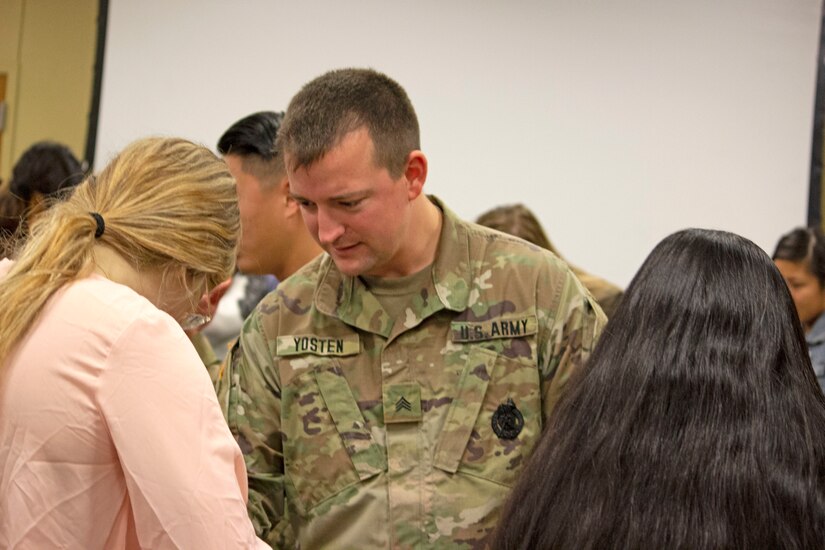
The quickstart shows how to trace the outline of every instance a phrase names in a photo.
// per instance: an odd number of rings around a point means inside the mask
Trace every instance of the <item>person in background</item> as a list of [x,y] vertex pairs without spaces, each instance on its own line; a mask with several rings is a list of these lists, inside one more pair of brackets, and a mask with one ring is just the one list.
[[16,196],[9,192],[7,185],[0,185],[0,256],[8,256],[12,254],[14,246],[13,238],[16,235],[25,211],[25,203]]
[[67,146],[57,142],[43,141],[34,144],[22,154],[12,169],[11,181],[0,190],[0,236],[3,240],[4,255],[11,253],[14,244],[9,240],[20,230],[24,238],[28,227],[47,207],[81,182],[85,174],[81,164]]
[[821,387],[825,392],[825,314],[825,237],[820,229],[799,227],[781,237],[772,256],[775,263],[787,284],[794,302],[799,319],[805,332],[805,337],[812,365]]
[[283,162],[283,156],[276,146],[276,136],[284,115],[276,112],[260,112],[248,116],[234,123],[221,137],[217,147],[237,183],[238,197],[243,229],[237,260],[238,270],[244,274],[273,275],[280,281],[286,278],[322,252],[304,226],[299,206],[289,194],[289,183]]
[[247,319],[218,385],[219,400],[247,461],[250,480],[249,512],[259,534],[277,548],[481,548],[497,521],[501,505],[573,372],[585,361],[606,319],[561,259],[523,241],[460,220],[442,202],[423,193],[429,165],[420,147],[417,116],[403,87],[385,75],[367,68],[330,71],[305,85],[289,105],[278,136],[292,199],[300,206],[307,229],[326,252],[280,283]]
[[222,161],[204,147],[176,138],[150,138],[130,144],[102,172],[79,185],[71,196],[42,214],[15,261],[0,262],[0,444],[0,548],[265,548],[264,543],[256,539],[246,511],[246,475],[242,456],[225,423],[209,378],[183,331],[198,322],[197,304],[202,295],[232,274],[240,225],[234,181]]
[[[564,259],[550,241],[538,220],[530,209],[522,204],[515,204],[496,207],[482,214],[477,218],[476,223],[520,238],[550,251],[557,256]],[[593,296],[609,319],[615,311],[622,297],[623,291],[615,285],[568,263],[572,271]]]
[[767,255],[751,241],[728,232],[693,229],[676,232],[657,245],[639,270],[585,367],[575,374],[508,501],[491,548],[498,549],[574,549],[681,548],[703,550],[723,548],[825,548],[825,400],[811,369],[800,324],[784,280]]
[[[283,280],[322,252],[304,226],[299,207],[289,195],[289,186],[281,157],[276,148],[276,138],[283,116],[282,112],[263,111],[252,114],[233,123],[219,139],[217,148],[236,180],[243,228],[237,261],[239,270],[226,294],[219,302],[213,320],[203,331],[220,360],[225,355],[228,345],[237,338],[243,321],[264,295],[273,290],[278,280]],[[205,353],[200,351],[205,363],[210,362]]]

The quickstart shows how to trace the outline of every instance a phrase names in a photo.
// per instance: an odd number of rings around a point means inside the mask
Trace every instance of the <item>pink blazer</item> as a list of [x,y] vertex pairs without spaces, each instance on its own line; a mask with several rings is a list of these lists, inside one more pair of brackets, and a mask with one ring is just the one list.
[[[96,275],[67,286],[50,299],[33,328],[0,370],[0,548],[38,549],[59,548],[107,549],[162,548],[204,549],[268,547],[256,538],[246,512],[247,484],[243,458],[225,423],[208,376],[187,337],[173,319],[132,290]],[[0,275],[7,273],[11,262],[0,262]]]

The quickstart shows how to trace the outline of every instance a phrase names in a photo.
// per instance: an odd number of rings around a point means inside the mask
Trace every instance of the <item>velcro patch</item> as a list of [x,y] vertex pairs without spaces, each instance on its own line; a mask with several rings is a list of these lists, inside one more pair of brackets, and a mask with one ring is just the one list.
[[355,355],[360,352],[360,337],[356,334],[336,337],[309,335],[293,335],[279,336],[277,340],[276,355],[281,356],[288,356],[306,354],[324,356],[344,356]]
[[535,315],[520,317],[498,318],[477,322],[451,322],[451,341],[456,342],[470,342],[488,340],[500,338],[518,338],[535,334],[537,330],[537,319]]
[[417,422],[421,420],[422,414],[420,391],[420,386],[416,383],[386,385],[383,389],[383,397],[384,419],[385,423]]

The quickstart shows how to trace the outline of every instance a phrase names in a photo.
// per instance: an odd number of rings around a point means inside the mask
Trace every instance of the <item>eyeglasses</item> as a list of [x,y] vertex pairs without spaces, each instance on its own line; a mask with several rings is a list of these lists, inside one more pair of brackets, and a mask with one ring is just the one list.
[[187,331],[196,329],[211,321],[211,317],[209,316],[196,313],[190,313],[183,318],[179,323],[183,330]]

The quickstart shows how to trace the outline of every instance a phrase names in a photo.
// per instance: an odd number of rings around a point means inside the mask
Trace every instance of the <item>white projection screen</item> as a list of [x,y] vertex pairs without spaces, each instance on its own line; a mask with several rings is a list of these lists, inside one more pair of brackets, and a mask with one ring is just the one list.
[[127,142],[146,135],[180,135],[214,147],[221,133],[236,120],[257,110],[283,110],[302,84],[327,70],[350,66],[371,67],[389,74],[406,88],[419,114],[423,150],[429,158],[428,192],[440,196],[458,214],[470,220],[493,206],[523,201],[538,215],[553,243],[571,263],[625,286],[653,246],[667,234],[685,227],[719,228],[743,234],[770,252],[781,233],[806,223],[821,0],[524,0],[420,0],[416,2],[377,0],[287,2],[279,0],[110,0],[96,157],[98,169]]

